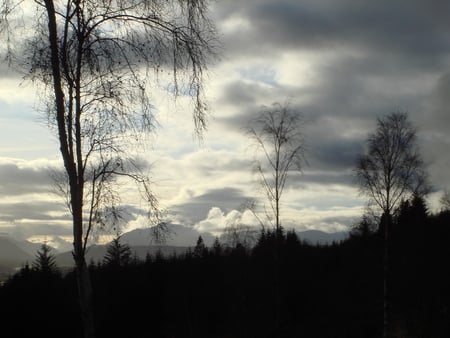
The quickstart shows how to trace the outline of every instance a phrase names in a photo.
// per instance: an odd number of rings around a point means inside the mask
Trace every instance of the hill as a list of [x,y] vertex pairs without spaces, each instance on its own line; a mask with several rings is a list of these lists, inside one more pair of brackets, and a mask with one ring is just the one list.
[[[175,254],[179,255],[185,252],[189,247],[171,246],[150,246],[139,245],[135,246],[131,246],[132,256],[144,261],[148,253],[153,256],[159,253],[166,257]],[[105,245],[93,245],[87,249],[86,260],[89,265],[91,262],[95,263],[102,262],[105,256],[107,249],[107,244]],[[56,255],[55,258],[56,264],[60,267],[72,267],[74,263],[72,252],[65,252]]]
[[5,279],[14,272],[17,268],[21,266],[27,262],[31,263],[34,258],[21,247],[21,243],[7,236],[0,236],[0,281]]
[[349,234],[348,232],[344,232],[328,233],[322,231],[314,230],[306,230],[308,231],[299,232],[298,235],[300,239],[314,245],[323,244],[330,244],[334,242],[339,242],[344,240],[348,238]]
[[[136,229],[126,233],[121,236],[121,242],[127,244],[131,247],[133,254],[140,259],[145,259],[147,253],[154,255],[159,251],[165,256],[184,253],[190,247],[194,247],[199,236],[201,235],[206,246],[211,246],[214,241],[214,236],[209,233],[200,233],[193,228],[184,226],[177,224],[169,224],[169,235],[164,245],[157,245],[152,240],[152,229],[148,228],[144,229]],[[28,241],[18,241],[8,236],[0,236],[0,281],[28,262],[31,263],[34,261],[36,252],[40,249],[41,243],[32,243]],[[298,232],[299,238],[313,245],[320,244],[327,244],[341,241],[348,237],[348,232],[327,233],[315,230]],[[102,261],[106,252],[107,244],[105,245],[94,245],[90,247],[87,252],[87,262],[98,262]],[[69,267],[73,266],[73,259],[71,249],[63,252],[53,249],[52,252],[55,256],[57,265],[61,267]],[[53,242],[49,242],[50,247]],[[71,247],[66,245],[65,248]]]

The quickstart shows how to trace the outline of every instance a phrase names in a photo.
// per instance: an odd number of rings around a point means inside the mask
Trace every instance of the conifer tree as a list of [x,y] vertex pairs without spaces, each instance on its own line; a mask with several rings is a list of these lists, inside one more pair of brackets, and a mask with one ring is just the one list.
[[52,251],[51,247],[44,243],[44,245],[43,243],[38,251],[37,251],[35,260],[32,265],[33,269],[39,271],[46,273],[53,273],[57,271],[57,266],[55,260],[55,256],[50,252]]
[[194,257],[196,258],[200,258],[204,257],[207,253],[207,249],[205,244],[204,243],[202,236],[199,236],[197,240],[197,242],[193,252]]
[[221,255],[223,250],[222,245],[220,242],[218,237],[216,237],[213,244],[212,249],[215,256],[219,256]]
[[132,254],[131,249],[128,244],[123,244],[120,240],[120,236],[117,236],[108,246],[107,251],[104,258],[104,264],[108,266],[118,267],[122,267],[127,265],[130,263]]

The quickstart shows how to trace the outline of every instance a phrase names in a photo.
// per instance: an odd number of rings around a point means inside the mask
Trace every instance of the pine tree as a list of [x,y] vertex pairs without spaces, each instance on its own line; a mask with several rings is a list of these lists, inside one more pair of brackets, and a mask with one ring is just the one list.
[[107,251],[104,258],[104,264],[108,266],[121,267],[129,264],[131,259],[131,255],[132,255],[130,247],[126,244],[122,244],[120,241],[120,236],[117,236],[108,246]]
[[223,249],[218,237],[216,237],[214,242],[213,245],[212,249],[215,256],[221,256],[223,251]]
[[199,236],[195,247],[194,250],[193,254],[195,258],[200,258],[204,257],[207,253],[207,249],[201,236]]
[[36,258],[32,265],[33,269],[37,271],[40,271],[46,273],[55,273],[57,270],[56,262],[55,261],[55,257],[51,252],[51,247],[44,243],[37,252],[36,254]]

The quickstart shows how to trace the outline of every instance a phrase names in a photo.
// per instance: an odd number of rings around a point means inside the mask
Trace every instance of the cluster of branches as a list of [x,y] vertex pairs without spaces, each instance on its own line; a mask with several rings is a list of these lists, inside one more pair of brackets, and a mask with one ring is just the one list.
[[157,201],[150,188],[150,181],[136,161],[127,154],[131,146],[135,146],[154,125],[149,83],[159,78],[165,72],[171,73],[171,94],[178,96],[181,92],[191,97],[194,104],[193,114],[196,130],[200,135],[206,126],[206,107],[203,88],[203,76],[214,48],[215,31],[208,17],[208,4],[206,0],[153,1],[135,0],[124,1],[118,0],[37,0],[33,2],[17,0],[3,0],[0,5],[0,31],[11,66],[23,72],[24,77],[35,83],[41,92],[49,124],[57,134],[65,171],[63,178],[58,184],[59,190],[65,193],[73,219],[74,257],[79,273],[79,286],[85,332],[85,337],[94,337],[91,303],[91,289],[85,261],[86,245],[93,227],[117,219],[120,196],[116,189],[118,180],[128,178],[137,183],[151,215],[158,219],[159,211]]

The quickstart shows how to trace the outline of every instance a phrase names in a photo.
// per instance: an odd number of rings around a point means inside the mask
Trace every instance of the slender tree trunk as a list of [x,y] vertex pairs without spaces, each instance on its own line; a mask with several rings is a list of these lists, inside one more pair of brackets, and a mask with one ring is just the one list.
[[95,331],[93,311],[92,296],[92,287],[89,273],[87,265],[84,256],[79,259],[75,258],[76,262],[77,280],[78,289],[79,297],[79,303],[81,312],[81,316],[83,328],[84,338],[95,338]]
[[83,327],[84,338],[95,338],[95,330],[93,310],[93,292],[90,277],[85,258],[85,252],[83,244],[83,231],[82,208],[82,197],[81,188],[75,188],[76,193],[72,195],[73,222],[74,252],[73,254],[76,266],[76,271],[78,290],[79,302]]
[[383,332],[383,338],[392,338],[391,325],[391,310],[390,287],[390,249],[391,241],[390,237],[391,233],[391,225],[392,221],[390,213],[385,214],[384,227],[384,242],[383,269]]
[[45,0],[45,4],[48,16],[49,40],[51,52],[51,60],[53,81],[56,109],[56,116],[61,153],[69,180],[72,212],[73,216],[74,256],[76,267],[79,298],[84,334],[84,338],[94,338],[95,334],[93,317],[92,298],[92,288],[90,278],[85,259],[83,244],[83,222],[82,218],[83,202],[83,186],[84,184],[82,171],[77,173],[77,168],[73,150],[69,144],[67,135],[73,131],[67,129],[66,122],[65,105],[64,92],[62,88],[62,82],[60,66],[57,29],[56,16],[53,0]]

